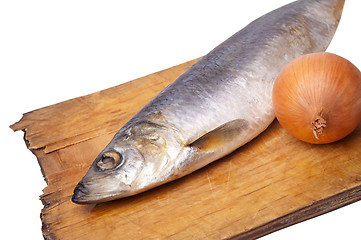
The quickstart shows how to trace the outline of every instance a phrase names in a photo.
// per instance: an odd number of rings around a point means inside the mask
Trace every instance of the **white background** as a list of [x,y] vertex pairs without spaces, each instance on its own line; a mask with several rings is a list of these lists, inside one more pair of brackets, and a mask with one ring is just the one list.
[[[42,239],[40,213],[42,206],[38,198],[45,185],[36,158],[24,145],[22,132],[14,133],[7,127],[20,119],[23,113],[79,96],[88,94],[176,65],[203,55],[251,21],[273,9],[292,1],[289,0],[261,0],[243,1],[239,0],[209,1],[200,0],[164,1],[155,0],[149,1],[36,1],[14,1],[0,2],[0,46],[1,112],[0,137],[2,153],[1,162],[1,221],[0,239]],[[327,214],[282,230],[267,236],[262,239],[360,239],[359,218],[361,211],[361,201]],[[359,34],[361,19],[361,0],[346,0],[343,16],[335,37],[328,50],[347,58],[361,69],[361,38]]]

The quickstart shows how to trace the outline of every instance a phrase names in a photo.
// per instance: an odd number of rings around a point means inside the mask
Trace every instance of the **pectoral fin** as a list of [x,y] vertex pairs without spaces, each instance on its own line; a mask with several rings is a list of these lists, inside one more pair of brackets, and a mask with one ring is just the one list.
[[211,151],[211,152],[220,151],[225,148],[230,142],[237,138],[248,125],[247,121],[243,119],[237,119],[226,123],[218,127],[202,136],[190,144],[189,145],[190,147],[199,149],[199,150],[208,152]]

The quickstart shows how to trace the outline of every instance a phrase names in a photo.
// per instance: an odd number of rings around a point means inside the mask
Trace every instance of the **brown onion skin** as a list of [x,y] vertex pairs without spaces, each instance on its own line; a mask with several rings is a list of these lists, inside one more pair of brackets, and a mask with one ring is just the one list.
[[361,73],[352,63],[345,59],[334,54],[321,52],[309,54],[299,57],[288,64],[280,73],[275,82],[273,90],[273,105],[276,116],[279,122],[284,129],[292,135],[302,141],[315,144],[321,144],[334,142],[345,137],[353,131],[358,125],[361,119]]

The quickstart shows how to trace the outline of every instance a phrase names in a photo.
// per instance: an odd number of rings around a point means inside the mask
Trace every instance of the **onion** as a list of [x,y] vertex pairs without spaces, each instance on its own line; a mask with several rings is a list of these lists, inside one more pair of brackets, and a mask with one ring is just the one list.
[[313,53],[299,57],[288,64],[280,73],[275,82],[273,90],[273,104],[276,117],[283,128],[292,135],[300,140],[310,143],[320,144],[333,142],[343,138],[352,132],[358,125],[361,119],[361,73],[351,62],[339,56],[329,53]]

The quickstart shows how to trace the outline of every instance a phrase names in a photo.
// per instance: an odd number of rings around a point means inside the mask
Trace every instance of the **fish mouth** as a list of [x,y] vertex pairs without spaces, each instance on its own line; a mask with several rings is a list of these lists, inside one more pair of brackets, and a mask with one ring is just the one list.
[[89,189],[81,182],[79,182],[75,188],[72,196],[72,200],[74,203],[81,204],[83,203],[84,204],[89,202],[88,197],[87,197],[89,193]]
[[127,191],[121,192],[111,193],[91,193],[90,189],[83,182],[79,182],[75,188],[73,192],[72,199],[71,199],[73,203],[80,204],[89,204],[110,201],[117,199],[121,197],[125,197],[131,195]]

